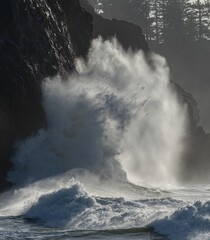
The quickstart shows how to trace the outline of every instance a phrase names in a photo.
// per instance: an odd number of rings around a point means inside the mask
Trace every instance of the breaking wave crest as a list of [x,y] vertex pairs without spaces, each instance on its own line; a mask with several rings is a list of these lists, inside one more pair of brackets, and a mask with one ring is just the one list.
[[168,236],[172,240],[201,240],[210,239],[210,201],[202,202],[198,201],[193,204],[180,208],[173,213],[172,215],[168,216],[161,220],[157,220],[152,224],[159,233],[163,233]]
[[[14,189],[0,196],[0,217],[17,216],[35,220],[49,227],[57,227],[66,226],[71,230],[90,230],[139,228],[147,226],[151,226],[163,233],[173,237],[173,224],[181,226],[182,222],[181,216],[183,212],[192,217],[189,221],[189,229],[199,217],[200,212],[208,210],[204,205],[197,203],[191,207],[186,207],[190,203],[180,199],[173,199],[170,192],[148,187],[148,185],[159,185],[176,184],[179,173],[180,162],[184,148],[186,121],[185,106],[181,105],[175,93],[171,87],[169,79],[169,71],[165,59],[154,54],[146,57],[143,52],[125,52],[115,40],[104,42],[100,39],[93,41],[87,62],[80,60],[76,61],[78,73],[71,75],[64,79],[59,76],[46,80],[43,85],[43,102],[48,124],[47,129],[42,129],[35,135],[16,145],[16,153],[12,160],[14,168],[8,175],[8,180],[16,185]],[[162,230],[162,226],[171,226],[171,233]],[[182,234],[188,237],[190,230]],[[209,228],[209,220],[205,220]]]
[[43,85],[44,105],[48,123],[48,128],[41,131],[36,135],[17,145],[17,153],[12,160],[15,167],[13,171],[9,173],[8,180],[16,184],[22,184],[31,182],[68,171],[75,168],[83,168],[96,173],[103,178],[126,179],[136,184],[140,182],[159,183],[175,183],[179,169],[179,163],[183,149],[183,141],[185,134],[185,109],[179,102],[175,94],[170,87],[169,72],[165,59],[154,54],[150,55],[150,60],[146,59],[143,52],[125,52],[114,40],[110,42],[99,39],[93,42],[89,55],[87,63],[79,59],[77,63],[78,74],[70,76],[64,81],[58,76],[53,79],[47,79]]

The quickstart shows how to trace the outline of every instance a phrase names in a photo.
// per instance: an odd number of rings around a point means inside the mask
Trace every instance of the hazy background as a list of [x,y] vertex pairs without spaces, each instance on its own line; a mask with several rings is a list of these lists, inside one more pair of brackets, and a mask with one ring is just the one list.
[[210,106],[209,102],[210,80],[210,1],[172,0],[129,0],[131,1],[123,0],[88,0],[94,6],[96,11],[107,18],[115,18],[131,22],[142,27],[146,38],[152,50],[166,57],[171,70],[172,80],[178,83],[187,91],[191,93],[198,103],[200,114],[200,125],[208,132],[210,132]]

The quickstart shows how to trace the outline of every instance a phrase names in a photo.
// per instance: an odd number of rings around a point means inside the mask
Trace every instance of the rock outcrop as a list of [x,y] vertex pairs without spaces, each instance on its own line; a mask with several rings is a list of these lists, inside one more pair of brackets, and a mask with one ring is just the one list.
[[[9,160],[13,152],[13,147],[16,142],[34,134],[41,128],[46,126],[45,114],[42,107],[42,98],[41,83],[47,77],[65,73],[75,71],[75,57],[86,57],[91,43],[91,40],[100,36],[107,40],[115,36],[125,49],[142,50],[149,53],[149,47],[142,33],[141,28],[130,23],[113,19],[112,20],[106,19],[96,14],[91,6],[84,0],[43,0],[2,0],[0,3],[0,165],[0,188],[1,190],[7,187],[6,176],[8,171],[12,166]],[[187,105],[189,116],[190,127],[186,139],[188,149],[183,160],[183,173],[180,173],[184,181],[195,179],[195,181],[209,179],[210,165],[209,157],[210,155],[210,136],[203,131],[199,126],[199,112],[196,103],[191,95],[186,92],[176,84],[174,84],[180,100]],[[79,6],[81,1],[83,7]]]
[[44,0],[2,0],[0,3],[0,161],[1,165],[0,170],[0,189],[8,186],[5,180],[7,172],[11,167],[9,160],[12,153],[12,147],[15,142],[32,134],[45,125],[45,117],[42,106],[41,82],[46,77],[65,72],[70,72],[75,70],[75,56],[86,56],[90,45],[92,29],[92,16],[85,11],[80,5],[78,0]]
[[93,9],[83,1],[83,8],[78,0],[2,0],[0,3],[0,165],[0,190],[8,187],[6,176],[8,171],[12,166],[9,160],[13,153],[13,147],[16,142],[34,134],[41,128],[46,126],[45,114],[42,105],[42,98],[41,83],[47,77],[68,72],[75,71],[75,57],[86,57],[91,43],[91,40],[101,35],[106,40],[115,36],[124,48],[141,49],[148,52],[148,45],[142,33],[141,28],[126,22],[115,20],[106,20],[94,13]]
[[206,183],[210,181],[210,134],[207,134],[204,130],[200,125],[200,112],[197,103],[191,94],[187,92],[176,83],[172,82],[172,85],[177,94],[178,98],[182,104],[186,105],[187,120],[186,118],[187,123],[187,127],[185,130],[185,139],[183,143],[181,143],[185,145],[185,150],[182,158],[180,162],[180,170],[179,181],[182,183]]
[[150,51],[149,50],[148,43],[147,43],[140,27],[132,23],[115,19],[106,19],[102,17],[102,16],[95,13],[93,7],[89,4],[87,0],[80,0],[81,5],[93,16],[93,32],[92,37],[93,39],[98,37],[99,36],[106,40],[115,37],[124,48],[126,50],[130,48],[130,49],[135,50],[142,50],[146,52]]

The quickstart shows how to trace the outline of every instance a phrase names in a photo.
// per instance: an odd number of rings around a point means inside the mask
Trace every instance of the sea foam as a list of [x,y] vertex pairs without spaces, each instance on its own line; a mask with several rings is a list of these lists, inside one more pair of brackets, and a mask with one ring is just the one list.
[[16,148],[16,153],[12,160],[15,169],[8,174],[8,180],[15,184],[27,184],[41,179],[60,174],[75,168],[82,168],[98,174],[103,178],[112,178],[115,182],[127,179],[136,184],[140,182],[164,184],[174,184],[177,180],[181,158],[183,153],[186,122],[185,106],[181,105],[169,82],[169,70],[164,58],[151,53],[147,58],[142,51],[136,52],[125,52],[116,41],[104,41],[98,39],[93,41],[87,62],[81,60],[77,61],[78,74],[70,75],[66,80],[58,76],[52,79],[47,79],[43,85],[43,102],[48,124],[48,128],[41,131],[36,135],[18,144]]

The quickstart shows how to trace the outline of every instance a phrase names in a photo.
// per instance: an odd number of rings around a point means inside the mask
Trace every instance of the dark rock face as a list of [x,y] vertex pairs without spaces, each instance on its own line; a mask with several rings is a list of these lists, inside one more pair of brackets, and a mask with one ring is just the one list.
[[181,163],[181,170],[179,178],[180,181],[186,183],[205,183],[210,181],[210,134],[206,134],[202,127],[199,126],[200,114],[197,103],[193,97],[192,94],[188,93],[183,89],[176,83],[172,82],[172,86],[176,92],[179,100],[180,100],[181,104],[185,104],[187,112],[187,119],[188,129],[186,129],[185,137],[185,141],[182,143],[186,146]]
[[185,161],[183,161],[182,168],[181,176],[182,176],[181,180],[184,182],[200,183],[201,184],[209,183],[210,179],[210,134],[206,134],[202,127],[197,127],[199,128],[194,129],[194,131],[190,133],[187,140],[188,146],[188,150],[185,155]]
[[140,50],[140,49],[146,52],[149,51],[148,43],[147,43],[140,27],[128,22],[122,21],[115,19],[106,19],[102,17],[102,16],[95,13],[93,7],[86,1],[88,0],[80,0],[81,5],[93,16],[93,32],[92,37],[93,39],[98,37],[99,36],[106,40],[115,37],[124,48],[126,50],[130,48],[133,50]]
[[181,104],[185,104],[186,108],[187,106],[188,122],[188,132],[194,132],[198,127],[200,119],[200,114],[197,103],[192,95],[184,90],[180,85],[172,81],[171,84],[172,87],[176,93],[179,100]]
[[[100,36],[105,40],[114,37],[118,40],[125,49],[142,50],[149,54],[149,48],[142,32],[141,28],[130,23],[114,19],[110,20],[97,15],[86,0],[80,0],[83,7],[82,9],[78,0],[3,0],[0,3],[0,161],[1,165],[0,170],[0,189],[7,187],[6,176],[7,172],[12,167],[9,160],[12,154],[12,147],[16,141],[21,140],[35,133],[41,128],[46,126],[45,115],[42,106],[42,101],[41,84],[44,78],[58,74],[75,71],[75,57],[86,57],[90,46],[91,40]],[[176,91],[181,102],[187,105],[189,120],[189,130],[186,139],[188,147],[183,160],[183,173],[179,174],[183,177],[183,181],[195,179],[196,181],[206,179],[210,171],[210,161],[208,161],[210,154],[210,136],[203,131],[199,126],[199,111],[196,102],[191,95],[183,90],[178,84],[172,83]]]
[[94,13],[92,8],[84,2],[84,7],[88,8],[89,14],[85,9],[81,7],[78,0],[2,0],[0,3],[0,161],[1,165],[0,170],[0,189],[4,189],[8,184],[5,179],[8,171],[12,167],[9,160],[13,152],[13,145],[19,140],[21,140],[35,133],[41,128],[46,126],[45,115],[42,106],[42,97],[41,84],[44,78],[58,74],[75,71],[75,57],[86,57],[90,46],[91,40],[99,35],[106,39],[116,36],[119,42],[126,48],[139,49],[148,50],[148,46],[140,28],[131,24],[122,21],[112,20],[106,20]]
[[9,160],[12,153],[12,146],[16,141],[27,137],[46,125],[44,112],[42,106],[41,84],[42,80],[46,77],[65,72],[70,72],[75,70],[75,66],[74,62],[75,56],[84,56],[87,54],[90,44],[92,28],[92,17],[85,10],[81,8],[78,0],[44,0],[2,0],[0,3],[0,161],[1,165],[0,170],[0,187],[1,189],[7,186],[6,180],[6,173],[11,167]]

